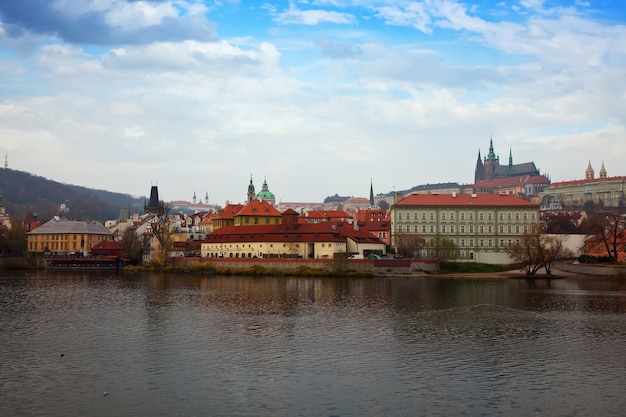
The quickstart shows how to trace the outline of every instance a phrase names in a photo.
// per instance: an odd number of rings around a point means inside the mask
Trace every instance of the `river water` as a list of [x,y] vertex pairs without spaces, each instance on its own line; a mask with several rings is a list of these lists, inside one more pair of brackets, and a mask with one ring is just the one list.
[[570,280],[403,278],[367,278],[204,277],[154,274],[142,275],[44,272],[17,274],[0,270],[0,416],[553,416],[624,416],[626,412],[626,282],[601,278]]

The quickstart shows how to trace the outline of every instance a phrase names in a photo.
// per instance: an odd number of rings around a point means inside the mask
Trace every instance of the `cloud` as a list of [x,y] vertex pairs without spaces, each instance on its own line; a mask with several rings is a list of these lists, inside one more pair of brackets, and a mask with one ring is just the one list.
[[346,25],[356,24],[357,20],[354,16],[350,14],[318,9],[304,10],[297,8],[293,2],[290,2],[290,6],[286,11],[278,12],[274,19],[278,24],[287,25],[291,24],[306,25],[317,25],[327,23]]
[[68,42],[80,44],[96,44],[100,45],[148,43],[157,40],[181,41],[191,39],[207,41],[216,39],[216,33],[204,13],[207,9],[186,1],[161,1],[157,2],[113,0],[75,2],[67,0],[31,0],[27,2],[17,1],[0,1],[0,14],[7,37],[19,38],[31,33],[58,37]]

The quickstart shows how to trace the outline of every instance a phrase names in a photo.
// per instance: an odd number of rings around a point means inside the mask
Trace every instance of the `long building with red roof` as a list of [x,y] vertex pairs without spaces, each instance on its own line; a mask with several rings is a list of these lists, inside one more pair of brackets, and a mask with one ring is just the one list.
[[423,247],[416,247],[413,255],[422,258],[441,258],[439,250],[448,243],[455,247],[453,259],[464,261],[471,261],[496,264],[506,264],[511,262],[506,252],[506,247],[518,242],[524,233],[538,230],[539,214],[539,206],[519,197],[512,195],[486,194],[453,194],[413,194],[397,202],[391,209],[392,247],[397,248],[404,238],[413,242],[417,241],[415,237],[420,238],[423,243]]
[[309,259],[332,259],[336,257],[344,257],[350,254],[361,254],[366,255],[370,253],[386,254],[386,244],[366,230],[360,230],[354,225],[343,222],[301,223],[297,220],[298,214],[290,209],[282,213],[282,220],[281,224],[255,225],[224,226],[207,235],[202,244],[201,252],[203,257],[212,258],[250,258],[289,257]]
[[605,207],[617,207],[624,206],[626,193],[626,176],[620,176],[608,177],[603,163],[600,177],[595,177],[590,162],[586,172],[586,179],[556,182],[547,187],[541,195],[543,204],[545,209],[561,210],[566,208],[573,209],[581,208],[586,202],[591,201]]

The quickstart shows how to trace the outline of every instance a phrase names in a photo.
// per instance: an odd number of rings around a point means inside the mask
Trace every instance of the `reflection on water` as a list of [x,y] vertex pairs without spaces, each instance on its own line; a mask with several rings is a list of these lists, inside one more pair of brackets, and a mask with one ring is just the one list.
[[0,276],[0,415],[87,416],[222,415],[245,416],[359,416],[448,415],[621,416],[626,408],[626,363],[623,352],[626,339],[626,281],[595,279],[581,280],[501,280],[402,278],[367,279],[246,277],[204,277],[159,274],[110,276],[93,273],[46,273]]

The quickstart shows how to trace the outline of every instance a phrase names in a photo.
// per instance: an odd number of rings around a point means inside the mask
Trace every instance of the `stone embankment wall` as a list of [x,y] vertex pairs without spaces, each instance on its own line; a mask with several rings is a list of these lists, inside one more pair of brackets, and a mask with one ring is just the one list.
[[312,259],[308,260],[300,259],[258,258],[175,258],[177,265],[209,265],[221,270],[247,271],[255,267],[261,267],[266,269],[287,272],[295,271],[301,268],[306,268],[330,272],[352,271],[357,272],[365,272],[376,274],[385,272],[396,273],[411,273],[416,271],[429,272],[435,272],[439,270],[439,263],[435,261],[421,261],[406,259],[389,259],[373,260],[367,259],[359,260],[337,259],[333,260],[321,259]]
[[558,265],[559,269],[569,272],[574,273],[587,275],[594,276],[609,276],[626,275],[626,266],[604,265],[595,265],[576,263],[567,262]]

